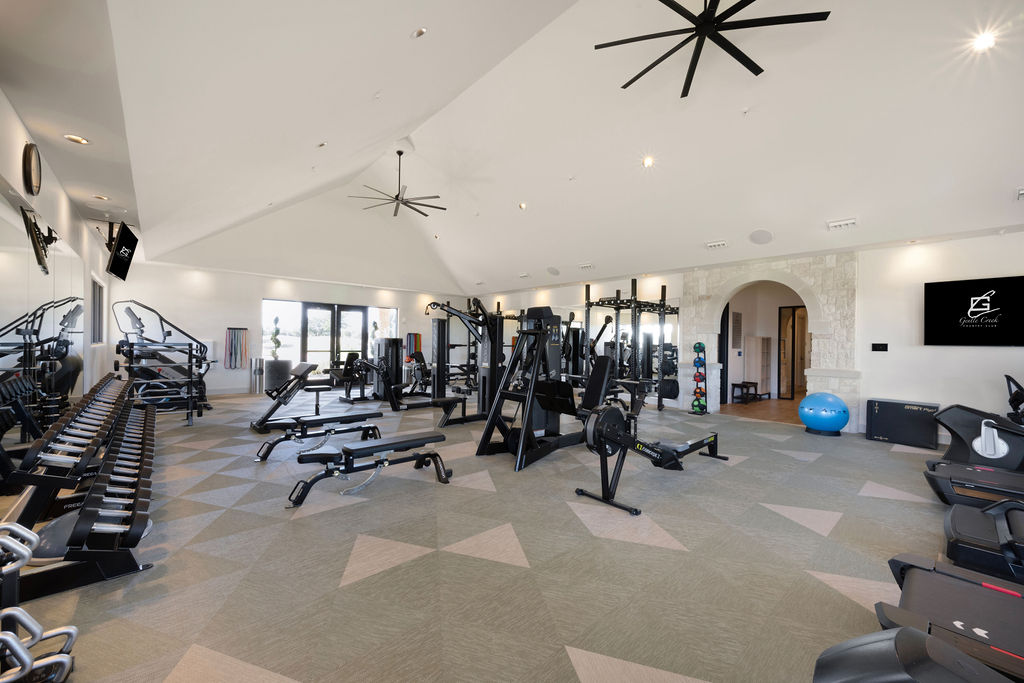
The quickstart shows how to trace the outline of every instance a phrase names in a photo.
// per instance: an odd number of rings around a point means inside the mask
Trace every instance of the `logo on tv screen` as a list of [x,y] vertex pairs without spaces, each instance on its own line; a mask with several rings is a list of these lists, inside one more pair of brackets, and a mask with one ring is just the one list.
[[1005,346],[1024,346],[1024,277],[1010,277],[929,283],[925,283],[925,345]]

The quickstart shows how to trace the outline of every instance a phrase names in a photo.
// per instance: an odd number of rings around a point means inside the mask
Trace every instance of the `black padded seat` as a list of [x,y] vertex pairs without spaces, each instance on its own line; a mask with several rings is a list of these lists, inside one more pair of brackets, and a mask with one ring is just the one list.
[[445,440],[445,435],[435,431],[425,431],[391,435],[380,439],[351,442],[343,445],[342,450],[345,455],[356,457],[364,457],[385,451],[404,451],[423,446],[430,443],[441,442]]
[[435,407],[444,407],[460,403],[465,402],[466,398],[465,396],[455,396],[449,397],[435,398],[430,400],[430,404]]
[[[946,555],[955,565],[1024,584],[1024,507],[1024,503],[1013,501],[1003,501],[983,508],[957,504],[952,506],[947,513],[944,524],[947,542]],[[1001,538],[1000,525],[1003,530]]]
[[307,453],[298,455],[297,462],[300,464],[308,464],[312,463],[325,464],[338,461],[338,465],[344,457],[342,453],[335,451],[326,451],[328,452]]
[[291,418],[297,426],[316,427],[331,424],[349,424],[382,417],[383,413],[376,411],[371,412],[351,413],[336,415],[318,416],[314,415]]
[[331,386],[324,384],[316,384],[303,387],[303,391],[309,392],[320,393],[326,391],[331,391]]

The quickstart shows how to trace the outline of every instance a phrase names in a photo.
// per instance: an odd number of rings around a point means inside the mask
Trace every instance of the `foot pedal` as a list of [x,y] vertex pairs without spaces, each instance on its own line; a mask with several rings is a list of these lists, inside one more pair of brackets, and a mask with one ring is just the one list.
[[261,462],[266,460],[269,454],[271,446],[270,442],[265,442],[258,448],[256,459],[255,457],[254,462]]

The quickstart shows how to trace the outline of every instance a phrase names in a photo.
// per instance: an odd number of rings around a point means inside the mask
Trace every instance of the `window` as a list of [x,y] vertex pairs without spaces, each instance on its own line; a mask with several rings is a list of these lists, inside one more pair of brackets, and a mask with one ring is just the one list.
[[104,314],[105,310],[104,293],[104,286],[96,280],[92,280],[91,297],[91,343],[96,344],[103,343],[105,335],[104,332]]
[[[279,331],[277,337],[280,345],[277,349],[277,357],[281,360],[289,360],[295,363],[301,360],[301,340],[302,302],[264,299],[262,317],[262,357],[269,359],[273,357],[272,353],[274,345],[271,340],[276,326]],[[275,317],[278,321],[275,327]]]

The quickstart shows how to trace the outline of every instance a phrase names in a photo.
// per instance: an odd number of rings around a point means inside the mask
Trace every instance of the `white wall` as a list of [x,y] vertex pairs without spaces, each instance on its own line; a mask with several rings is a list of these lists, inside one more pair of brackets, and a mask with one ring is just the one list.
[[[1024,377],[1024,347],[955,347],[923,345],[923,283],[935,281],[1024,275],[1024,232],[1001,235],[866,251],[860,254],[857,305],[857,365],[863,372],[863,394],[864,398],[887,398],[938,403],[943,406],[958,403],[993,412],[1006,413],[1007,395],[1003,374]],[[871,343],[889,343],[889,352],[871,352]]]
[[[460,295],[419,293],[270,277],[143,263],[133,264],[127,282],[114,281],[109,300],[134,299],[159,311],[164,317],[200,340],[213,340],[212,357],[219,361],[206,377],[209,393],[243,393],[249,390],[249,369],[227,369],[223,367],[225,327],[247,327],[250,332],[250,354],[259,354],[262,324],[262,299],[267,298],[399,308],[399,337],[409,333],[420,333],[427,348],[431,338],[431,317],[424,314],[425,305],[434,300],[451,300],[456,307],[463,307],[465,297]],[[120,334],[113,319],[108,322],[109,340],[115,342]],[[108,367],[112,367],[114,357],[112,351],[108,355]]]

